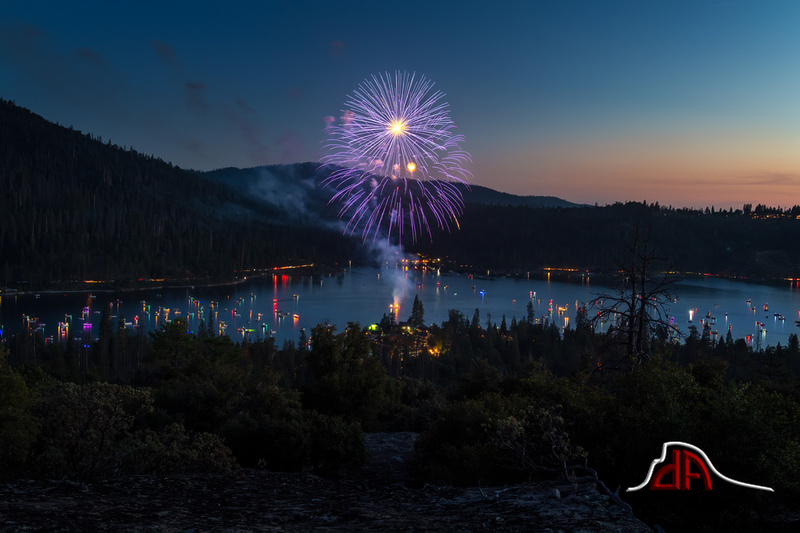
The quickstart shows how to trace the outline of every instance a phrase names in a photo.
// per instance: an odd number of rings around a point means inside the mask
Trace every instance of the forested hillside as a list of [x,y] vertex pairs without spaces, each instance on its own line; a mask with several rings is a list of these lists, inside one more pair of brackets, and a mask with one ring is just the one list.
[[[190,280],[194,283],[234,280],[238,271],[308,263],[327,265],[369,258],[368,246],[361,246],[358,237],[342,236],[343,223],[336,218],[340,206],[328,203],[333,190],[320,186],[329,171],[315,163],[198,172],[185,170],[156,158],[50,122],[8,101],[0,100],[0,276],[0,287],[39,289],[85,279],[111,281],[114,286],[128,286],[144,279]],[[677,271],[766,279],[800,278],[800,206],[786,209],[747,205],[738,210],[691,210],[634,202],[602,206],[579,206],[548,197],[514,196],[477,186],[464,191],[465,205],[457,232],[434,231],[433,241],[405,242],[405,251],[446,259],[451,266],[464,265],[475,270],[528,271],[547,267],[602,271],[613,270],[621,235],[637,225],[642,232],[651,231],[651,242]]]
[[[688,209],[643,202],[629,202],[603,206],[580,206],[555,198],[536,196],[515,196],[476,186],[463,190],[465,205],[460,221],[460,230],[449,232],[434,230],[433,239],[413,243],[409,237],[404,244],[405,251],[446,259],[452,265],[463,265],[474,270],[522,271],[546,268],[573,268],[595,272],[614,270],[623,235],[638,225],[640,233],[651,232],[651,241],[668,264],[683,272],[767,279],[800,278],[800,249],[793,244],[800,241],[800,206],[786,209],[747,205],[735,210]],[[315,162],[244,169],[229,168],[201,174],[210,179],[224,183],[274,206],[291,205],[295,217],[329,226],[334,223],[338,206],[327,204],[333,191],[320,186],[328,173]]]
[[0,101],[0,211],[0,285],[39,287],[54,282],[89,279],[122,281],[144,278],[232,279],[236,270],[315,261],[336,261],[352,256],[354,245],[337,231],[280,224],[274,207],[153,157],[105,142],[101,138],[50,123],[34,114],[7,101]]
[[410,249],[432,256],[445,257],[475,269],[512,270],[523,271],[542,267],[586,269],[595,272],[616,269],[624,234],[637,227],[642,234],[651,233],[650,240],[667,264],[682,272],[766,279],[800,278],[800,249],[794,244],[800,241],[800,206],[787,209],[745,206],[741,209],[722,211],[679,209],[640,202],[627,202],[602,207],[540,208],[505,206],[469,205],[460,221],[461,232],[434,234],[433,242],[422,242]]

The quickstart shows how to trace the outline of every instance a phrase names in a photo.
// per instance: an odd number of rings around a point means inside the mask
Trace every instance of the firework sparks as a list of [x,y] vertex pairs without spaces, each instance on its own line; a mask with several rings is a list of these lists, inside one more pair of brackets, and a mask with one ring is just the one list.
[[433,90],[433,83],[424,77],[397,72],[393,76],[389,74],[374,76],[362,83],[346,101],[340,123],[327,126],[330,136],[322,163],[333,165],[333,170],[323,184],[335,186],[336,192],[331,201],[341,201],[340,218],[349,218],[345,231],[352,233],[359,231],[365,241],[371,234],[374,241],[383,229],[389,239],[394,232],[401,243],[404,229],[408,227],[414,242],[423,231],[432,239],[431,226],[449,231],[452,225],[458,226],[457,217],[462,213],[463,203],[458,184],[466,185],[469,174],[463,165],[471,160],[469,154],[458,147],[464,137],[453,133],[455,126],[448,113],[448,104],[442,101],[444,93]]

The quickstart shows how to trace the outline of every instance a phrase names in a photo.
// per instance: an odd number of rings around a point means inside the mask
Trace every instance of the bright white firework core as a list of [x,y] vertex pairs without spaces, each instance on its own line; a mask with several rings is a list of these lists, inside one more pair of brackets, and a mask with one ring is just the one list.
[[405,129],[405,121],[401,119],[397,119],[388,125],[390,130],[394,135],[399,135],[404,133]]

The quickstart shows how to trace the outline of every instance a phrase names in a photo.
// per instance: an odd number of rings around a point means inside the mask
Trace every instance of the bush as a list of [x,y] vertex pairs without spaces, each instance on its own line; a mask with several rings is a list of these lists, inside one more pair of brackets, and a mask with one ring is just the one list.
[[409,431],[420,432],[428,429],[436,418],[440,410],[444,408],[444,396],[431,381],[407,377],[392,380],[393,394],[395,398],[393,412],[388,413],[387,420],[384,426],[386,431]]
[[41,389],[40,415],[42,419],[42,431],[37,446],[36,466],[43,475],[59,477],[65,476],[89,479],[116,474],[120,471],[123,462],[122,441],[129,437],[136,417],[151,410],[152,400],[147,392],[117,385],[102,383],[80,386],[68,382]]
[[158,431],[150,429],[138,431],[124,443],[121,450],[122,458],[121,470],[126,474],[142,474],[223,473],[230,473],[237,465],[231,450],[225,446],[221,438],[215,434],[187,432],[181,424],[172,424]]
[[205,432],[217,432],[230,418],[235,413],[236,395],[234,390],[226,390],[213,380],[182,376],[172,379],[162,381],[154,392],[156,405],[166,422],[178,422],[183,424],[191,430]]
[[314,471],[323,475],[334,476],[357,469],[364,464],[366,457],[366,449],[365,436],[359,424],[354,422],[348,422],[339,417],[327,416],[312,412],[309,416],[311,451],[309,463]]
[[0,475],[9,475],[24,467],[31,448],[39,431],[38,421],[31,412],[36,398],[35,394],[27,385],[21,376],[10,368],[4,361],[4,354],[0,352]]
[[247,467],[258,467],[281,471],[293,471],[302,468],[307,462],[310,451],[309,433],[298,394],[269,383],[255,382],[248,391],[240,395],[235,406],[234,414],[225,425],[220,428],[220,433],[235,455],[240,465]]
[[415,448],[419,458],[417,467],[419,477],[424,481],[462,485],[474,484],[480,481],[491,482],[497,473],[493,467],[491,450],[488,444],[490,437],[489,428],[493,415],[479,399],[451,403],[436,420],[429,430],[422,433],[415,442]]
[[296,471],[307,467],[322,475],[335,476],[362,466],[366,457],[365,436],[358,423],[344,421],[343,419],[313,412],[302,412],[294,418],[263,419],[259,421],[246,417],[239,417],[225,428],[225,441],[231,448],[242,466],[255,467],[278,471]]
[[310,452],[309,430],[302,414],[293,419],[283,418],[274,419],[266,418],[258,420],[243,414],[234,419],[221,430],[225,442],[230,448],[241,466],[264,468],[276,471],[297,471],[307,464]]
[[464,485],[480,482],[499,484],[517,482],[561,471],[563,459],[569,463],[582,462],[584,455],[582,451],[573,447],[563,427],[563,421],[556,413],[556,407],[531,406],[524,398],[517,396],[505,397],[498,394],[485,394],[480,398],[451,402],[431,427],[417,439],[416,448],[420,456],[419,475],[426,480]]
[[538,399],[546,404],[561,403],[563,416],[573,441],[585,447],[601,479],[609,486],[631,487],[641,482],[651,461],[658,455],[664,442],[677,440],[692,443],[705,451],[720,471],[738,480],[773,487],[776,494],[745,490],[721,482],[714,485],[714,492],[681,500],[681,506],[664,505],[664,495],[642,491],[623,495],[643,519],[662,524],[668,530],[699,529],[702,523],[707,530],[753,528],[752,513],[763,513],[766,505],[773,505],[777,501],[794,502],[800,495],[800,407],[792,396],[766,390],[761,386],[725,381],[726,366],[718,360],[700,358],[695,365],[683,367],[654,358],[627,375],[588,377],[580,374],[569,380],[547,378],[539,372],[516,381],[514,391],[530,399]]
[[40,474],[49,477],[73,477],[83,479],[93,479],[130,474],[158,474],[196,472],[230,472],[236,465],[231,452],[215,434],[187,432],[181,424],[172,424],[159,430],[149,428],[134,430],[137,419],[152,411],[152,399],[148,391],[104,383],[81,385],[67,383],[43,388],[39,410],[42,422],[42,431],[36,446],[36,468]]
[[365,458],[365,439],[359,423],[346,421],[341,418],[302,409],[298,393],[262,382],[258,384],[244,396],[237,415],[220,430],[241,466],[265,468],[280,471],[294,471],[309,467],[323,475],[335,475],[361,466]]
[[541,472],[551,472],[563,468],[564,462],[569,465],[582,461],[585,455],[580,448],[573,447],[564,429],[564,419],[555,413],[556,408],[528,407],[521,412],[519,417],[510,416],[495,422],[494,432],[489,443],[498,450],[498,461],[506,460],[506,467],[524,474],[531,475]]

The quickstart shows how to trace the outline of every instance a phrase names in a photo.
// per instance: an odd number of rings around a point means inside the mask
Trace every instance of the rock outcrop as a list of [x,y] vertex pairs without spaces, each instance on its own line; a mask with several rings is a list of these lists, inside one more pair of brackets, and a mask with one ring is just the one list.
[[534,531],[643,532],[652,531],[627,511],[598,492],[594,483],[572,484],[557,480],[502,487],[461,488],[428,485],[413,489],[404,479],[413,449],[414,433],[368,434],[370,458],[361,475],[337,480],[326,479],[307,473],[281,473],[241,469],[231,476],[195,475],[166,477],[144,476],[91,483],[22,480],[0,485],[0,529],[4,531],[70,531],[81,530],[104,531],[325,531],[379,530],[384,531]]

